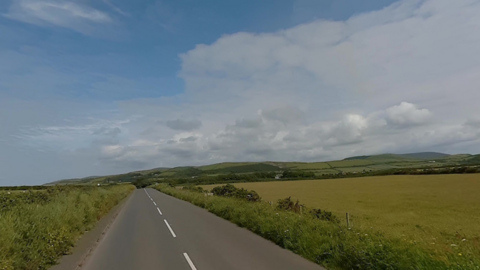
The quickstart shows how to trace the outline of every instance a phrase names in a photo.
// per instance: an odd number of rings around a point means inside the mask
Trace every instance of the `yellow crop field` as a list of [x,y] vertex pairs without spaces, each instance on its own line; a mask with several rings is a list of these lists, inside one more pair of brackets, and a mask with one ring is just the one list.
[[[235,186],[256,190],[265,201],[273,201],[290,196],[294,199],[299,199],[301,203],[307,206],[328,210],[345,220],[345,212],[350,214],[352,228],[371,229],[386,235],[421,244],[429,247],[443,249],[453,249],[458,242],[471,246],[477,255],[480,254],[480,174],[458,175],[388,176],[322,180],[244,183],[235,184]],[[208,190],[214,186],[202,186]]]

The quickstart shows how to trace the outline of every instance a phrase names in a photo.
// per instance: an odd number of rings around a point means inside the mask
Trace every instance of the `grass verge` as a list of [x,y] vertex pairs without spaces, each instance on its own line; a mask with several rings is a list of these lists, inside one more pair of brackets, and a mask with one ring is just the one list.
[[385,237],[382,233],[365,230],[353,230],[333,222],[315,219],[307,215],[300,215],[292,212],[279,210],[266,203],[254,203],[243,200],[213,196],[205,196],[201,193],[177,189],[164,185],[158,185],[153,187],[164,193],[192,203],[253,232],[271,241],[280,246],[329,269],[413,269],[433,269],[437,270],[446,269],[451,270],[480,269],[479,261],[465,254],[459,254],[452,252],[439,255],[420,247],[415,243],[406,243],[398,239]]
[[102,187],[75,187],[67,186],[51,188],[34,192],[30,191],[17,193],[0,192],[0,270],[23,269],[46,269],[50,266],[55,264],[59,257],[68,253],[77,240],[85,231],[90,230],[101,217],[108,213],[111,208],[133,191],[135,187],[131,185],[118,185]]

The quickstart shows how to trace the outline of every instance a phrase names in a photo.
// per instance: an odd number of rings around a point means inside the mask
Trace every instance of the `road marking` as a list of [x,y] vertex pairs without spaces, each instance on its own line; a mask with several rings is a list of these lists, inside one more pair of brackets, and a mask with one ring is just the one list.
[[166,219],[164,219],[164,221],[171,233],[174,238],[176,238],[176,236],[174,232],[170,226]]
[[157,209],[160,215],[163,215],[160,209],[157,207]]
[[184,256],[192,270],[197,270],[190,258],[187,253],[183,253]]
[[153,204],[156,206],[157,205],[153,200]]

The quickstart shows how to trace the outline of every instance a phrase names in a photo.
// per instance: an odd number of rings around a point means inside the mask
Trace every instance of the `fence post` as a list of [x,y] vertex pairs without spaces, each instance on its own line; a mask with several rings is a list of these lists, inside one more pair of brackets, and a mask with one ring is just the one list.
[[347,228],[350,228],[349,222],[350,223],[349,217],[349,213],[347,211],[346,216]]

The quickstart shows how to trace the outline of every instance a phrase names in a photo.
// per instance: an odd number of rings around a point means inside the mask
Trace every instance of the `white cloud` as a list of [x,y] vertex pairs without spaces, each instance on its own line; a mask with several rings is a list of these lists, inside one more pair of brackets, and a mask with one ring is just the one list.
[[41,25],[50,25],[67,28],[87,34],[94,30],[94,25],[112,23],[113,19],[108,14],[87,6],[82,5],[71,1],[61,0],[13,0],[8,13],[5,16],[12,19],[32,24]]
[[395,125],[404,126],[423,124],[427,123],[431,118],[432,115],[429,110],[425,109],[417,109],[415,105],[407,102],[403,102],[399,105],[397,105],[387,109],[386,112],[387,117],[387,121]]

